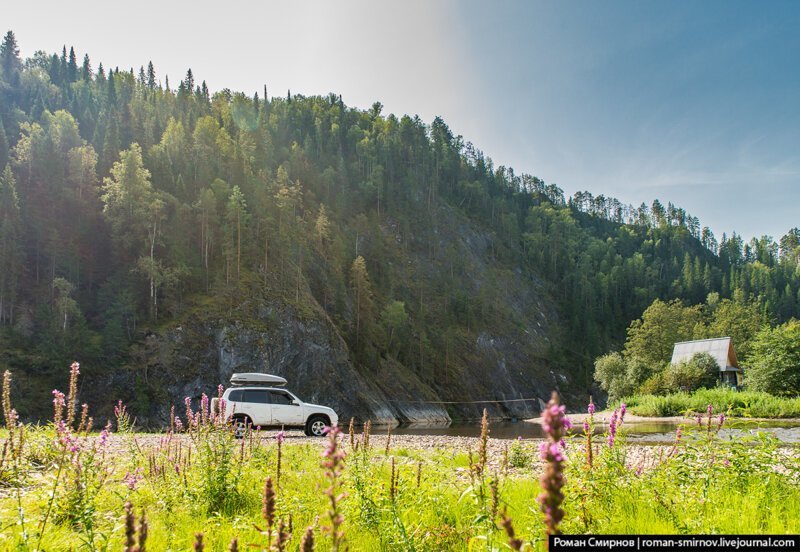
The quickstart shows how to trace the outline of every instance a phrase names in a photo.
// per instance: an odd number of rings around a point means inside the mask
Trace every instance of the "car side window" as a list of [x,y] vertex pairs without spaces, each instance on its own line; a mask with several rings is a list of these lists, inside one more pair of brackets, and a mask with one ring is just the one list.
[[283,405],[291,405],[293,399],[287,394],[273,391],[269,394],[271,394],[271,398],[272,404]]
[[236,402],[242,402],[243,400],[243,390],[239,389],[237,390],[233,390],[230,392],[227,400],[231,403]]
[[269,393],[265,390],[256,390],[246,389],[241,391],[243,391],[243,395],[242,402],[246,403],[269,404]]

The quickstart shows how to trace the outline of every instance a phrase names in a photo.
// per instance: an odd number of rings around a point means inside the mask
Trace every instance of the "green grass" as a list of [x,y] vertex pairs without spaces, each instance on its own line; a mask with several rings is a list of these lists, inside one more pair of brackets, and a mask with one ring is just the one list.
[[664,396],[646,395],[635,395],[622,399],[632,414],[643,416],[679,416],[697,412],[703,414],[710,403],[716,412],[725,412],[727,416],[740,417],[769,418],[787,418],[800,417],[800,398],[791,398],[777,397],[764,392],[737,391],[729,389],[719,388],[715,389],[704,389],[691,393],[680,392]]
[[[130,500],[137,515],[146,510],[149,525],[148,549],[163,551],[191,549],[196,533],[203,532],[207,550],[226,550],[233,537],[238,539],[240,551],[250,544],[265,546],[266,539],[253,526],[266,527],[261,511],[265,477],[277,478],[278,445],[274,439],[236,441],[226,429],[209,426],[190,437],[177,435],[163,442],[144,434],[115,435],[112,450],[91,457],[92,451],[102,451],[97,433],[77,438],[79,453],[64,453],[53,428],[31,428],[20,457],[17,484],[12,471],[0,469],[0,550],[34,550],[54,488],[57,496],[40,544],[42,550],[120,550],[124,544],[124,503]],[[720,441],[713,431],[687,435],[672,455],[653,452],[650,461],[656,464],[637,474],[638,458],[621,433],[613,450],[597,439],[594,468],[587,469],[581,440],[567,442],[568,457],[564,533],[800,533],[800,466],[795,455],[781,458],[776,443],[765,438],[749,443]],[[344,539],[351,550],[503,550],[507,539],[492,511],[488,480],[471,470],[468,451],[427,451],[404,447],[384,452],[385,442],[374,435],[370,450],[348,451],[341,480]],[[289,438],[282,447],[280,484],[277,493],[277,518],[292,519],[293,530],[287,550],[296,550],[307,526],[315,527],[316,550],[330,550],[330,538],[320,529],[327,524],[328,497],[323,493],[331,484],[320,465],[325,439],[313,444],[292,444]],[[536,550],[543,550],[544,526],[536,501],[540,463],[534,444],[519,445],[530,458],[529,467],[499,474],[498,512],[507,511],[518,534]],[[124,483],[125,475],[138,472],[142,478],[133,490]],[[391,487],[392,458],[398,475],[393,499]],[[96,495],[86,491],[102,480]],[[28,533],[27,546],[22,534],[22,518]],[[75,484],[80,462],[81,486]],[[420,461],[423,469],[417,485],[417,472]],[[347,435],[341,445],[350,448]],[[59,484],[54,480],[61,465]]]

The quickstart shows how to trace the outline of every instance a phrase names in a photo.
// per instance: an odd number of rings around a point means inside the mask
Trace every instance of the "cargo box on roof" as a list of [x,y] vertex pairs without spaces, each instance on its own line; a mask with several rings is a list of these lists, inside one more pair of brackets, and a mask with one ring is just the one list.
[[230,383],[234,386],[245,386],[243,385],[254,386],[261,385],[266,386],[281,387],[286,385],[288,381],[284,378],[279,376],[269,374],[257,373],[236,373],[231,376]]

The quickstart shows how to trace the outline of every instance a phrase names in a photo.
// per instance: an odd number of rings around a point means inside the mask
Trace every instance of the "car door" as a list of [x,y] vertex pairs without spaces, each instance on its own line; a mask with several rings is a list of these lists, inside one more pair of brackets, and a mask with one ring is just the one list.
[[303,418],[303,408],[293,396],[284,391],[270,390],[270,396],[272,408],[272,425],[301,426],[306,422]]
[[247,414],[251,419],[253,426],[260,426],[262,427],[270,425],[272,418],[269,390],[264,389],[243,389],[241,406],[237,406],[237,412],[241,412]]

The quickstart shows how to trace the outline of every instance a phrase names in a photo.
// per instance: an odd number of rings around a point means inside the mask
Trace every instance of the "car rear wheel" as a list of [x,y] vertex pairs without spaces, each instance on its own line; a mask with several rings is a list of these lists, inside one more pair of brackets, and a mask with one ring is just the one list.
[[244,438],[247,433],[248,428],[252,427],[252,423],[251,419],[247,416],[238,416],[233,418],[232,422],[234,430],[234,436],[238,439]]
[[313,416],[308,419],[305,432],[307,436],[320,437],[326,434],[325,428],[329,426],[329,422],[327,418],[323,416],[317,415],[318,416]]

